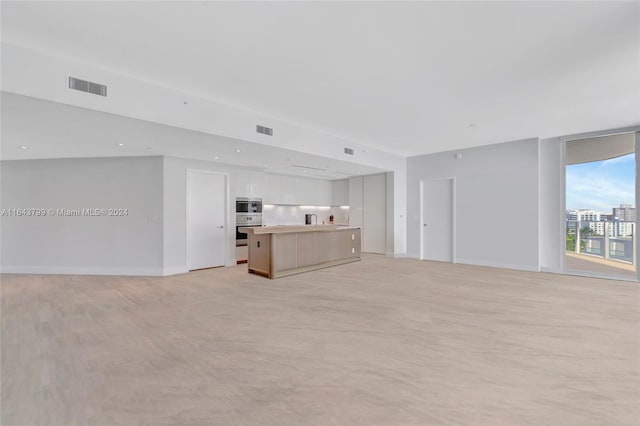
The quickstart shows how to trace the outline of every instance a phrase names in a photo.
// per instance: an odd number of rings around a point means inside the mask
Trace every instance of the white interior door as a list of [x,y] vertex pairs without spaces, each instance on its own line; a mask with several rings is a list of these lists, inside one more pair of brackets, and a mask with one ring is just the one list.
[[438,179],[436,180],[428,180],[421,182],[422,194],[421,193],[422,205],[421,209],[422,229],[421,239],[422,243],[421,259],[426,260],[453,262],[454,256],[454,179]]
[[225,264],[226,230],[225,226],[226,208],[226,175],[197,171],[187,171],[187,264],[189,270],[220,266]]

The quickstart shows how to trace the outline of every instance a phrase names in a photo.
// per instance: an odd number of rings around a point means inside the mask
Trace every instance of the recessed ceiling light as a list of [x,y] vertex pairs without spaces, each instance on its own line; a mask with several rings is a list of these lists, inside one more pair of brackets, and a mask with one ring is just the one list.
[[218,156],[214,156],[214,159],[217,160],[220,158]]
[[234,150],[237,152],[235,153],[239,153],[242,151],[239,149]]
[[268,164],[264,164],[264,168],[268,168]]
[[118,143],[117,145],[121,147],[126,145],[123,143]]
[[20,146],[20,148],[24,150],[28,149],[28,146]]
[[308,171],[305,169],[302,171],[305,173]]

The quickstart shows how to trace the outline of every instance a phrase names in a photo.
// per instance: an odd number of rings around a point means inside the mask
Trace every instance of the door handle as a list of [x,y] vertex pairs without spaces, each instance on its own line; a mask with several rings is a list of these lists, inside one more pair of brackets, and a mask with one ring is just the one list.
[[427,227],[430,225],[426,224],[423,224],[423,227]]
[[216,227],[219,228],[221,229],[225,227],[222,225]]

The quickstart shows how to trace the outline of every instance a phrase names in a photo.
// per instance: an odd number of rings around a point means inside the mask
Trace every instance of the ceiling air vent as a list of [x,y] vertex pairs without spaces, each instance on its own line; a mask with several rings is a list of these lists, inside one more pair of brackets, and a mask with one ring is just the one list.
[[272,128],[264,127],[266,126],[257,125],[256,128],[257,133],[264,134],[269,136],[273,136],[273,130]]
[[350,148],[346,148],[345,146],[344,151],[344,153],[350,155],[354,155],[354,150]]
[[73,77],[69,77],[69,88],[72,89],[107,97],[107,86],[79,79]]

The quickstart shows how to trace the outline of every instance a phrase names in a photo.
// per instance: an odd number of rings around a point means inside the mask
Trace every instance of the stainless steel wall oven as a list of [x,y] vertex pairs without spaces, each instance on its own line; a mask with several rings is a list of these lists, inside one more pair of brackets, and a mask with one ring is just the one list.
[[247,246],[247,234],[239,231],[239,227],[251,227],[262,226],[262,214],[252,214],[240,213],[236,215],[236,246]]
[[239,231],[239,227],[245,227],[262,226],[262,199],[236,198],[236,246],[247,246],[247,234]]

